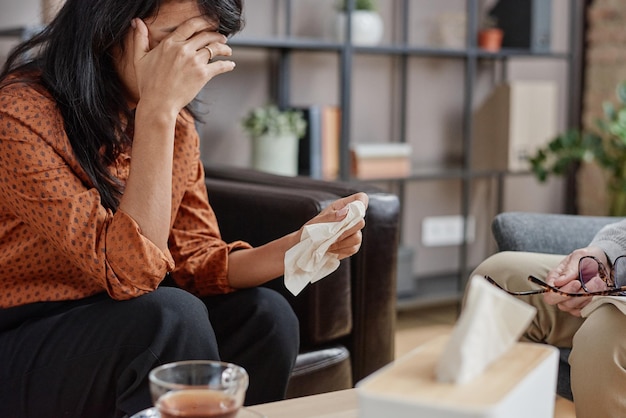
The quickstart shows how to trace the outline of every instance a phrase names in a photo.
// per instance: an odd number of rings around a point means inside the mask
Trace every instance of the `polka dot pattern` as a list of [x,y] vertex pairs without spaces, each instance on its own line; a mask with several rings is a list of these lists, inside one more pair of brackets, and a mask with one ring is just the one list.
[[[157,287],[167,271],[171,271],[174,280],[193,293],[201,295],[229,292],[227,277],[228,254],[231,250],[250,247],[244,242],[226,243],[222,241],[215,216],[209,204],[199,152],[199,140],[192,118],[179,116],[177,123],[173,171],[172,215],[169,253],[164,253],[142,235],[139,227],[130,216],[121,211],[114,213],[102,206],[99,195],[74,157],[64,129],[61,116],[48,92],[38,85],[11,84],[0,89],[0,223],[0,309],[34,302],[78,299],[105,291],[114,299],[124,300],[149,292]],[[124,182],[129,174],[130,156],[122,153],[110,170]]]

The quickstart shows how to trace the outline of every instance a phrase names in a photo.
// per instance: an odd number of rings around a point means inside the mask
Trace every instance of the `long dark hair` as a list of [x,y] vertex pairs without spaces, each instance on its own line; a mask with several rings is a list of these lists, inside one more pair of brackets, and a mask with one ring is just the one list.
[[[125,127],[132,126],[133,114],[127,103],[124,86],[116,71],[112,54],[114,47],[124,48],[123,42],[132,19],[138,17],[143,19],[156,15],[163,0],[67,0],[57,16],[43,31],[14,49],[8,58],[0,76],[0,88],[11,74],[24,74],[24,77],[16,77],[15,81],[28,81],[26,74],[39,73],[43,84],[55,99],[64,119],[65,129],[77,159],[99,192],[104,206],[113,210],[117,208],[122,191],[122,185],[109,171],[108,166],[132,143],[132,133]],[[197,0],[201,10],[208,16],[219,22],[219,32],[228,36],[240,30],[242,26],[242,0]]]

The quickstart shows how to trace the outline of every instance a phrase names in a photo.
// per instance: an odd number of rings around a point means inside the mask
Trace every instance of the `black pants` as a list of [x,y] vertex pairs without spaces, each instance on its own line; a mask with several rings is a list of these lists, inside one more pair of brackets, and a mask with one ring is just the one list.
[[113,301],[106,295],[99,295],[75,302],[43,303],[0,311],[0,360],[0,417],[8,418],[19,417],[113,417],[131,415],[151,405],[147,375],[158,364],[187,359],[218,359],[242,365],[251,377],[246,399],[247,405],[283,399],[290,373],[299,349],[299,324],[290,306],[280,294],[267,288],[256,288],[200,299],[175,287],[162,287],[153,292],[129,301]]

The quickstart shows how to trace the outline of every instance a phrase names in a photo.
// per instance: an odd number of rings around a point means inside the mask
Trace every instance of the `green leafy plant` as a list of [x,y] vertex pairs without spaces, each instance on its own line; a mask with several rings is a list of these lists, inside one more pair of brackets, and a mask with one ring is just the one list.
[[[376,9],[376,5],[375,0],[355,0],[354,10],[358,10],[375,11]],[[341,0],[337,8],[342,11],[347,11],[348,7],[348,0]]]
[[551,175],[564,175],[576,165],[585,162],[595,162],[606,174],[607,182],[606,186],[609,199],[609,215],[626,215],[626,82],[622,82],[616,87],[617,105],[607,101],[603,103],[603,118],[596,121],[596,129],[587,131],[574,129],[568,131],[551,140],[546,146],[539,149],[530,159],[531,169],[539,181],[544,181]]
[[483,20],[481,25],[481,29],[485,30],[486,29],[491,29],[498,28],[498,19],[494,16],[486,16]]
[[253,138],[266,134],[274,136],[295,135],[298,139],[303,137],[307,126],[307,123],[302,112],[297,110],[281,110],[275,105],[266,105],[266,106],[254,108],[243,118],[242,125],[248,134]]

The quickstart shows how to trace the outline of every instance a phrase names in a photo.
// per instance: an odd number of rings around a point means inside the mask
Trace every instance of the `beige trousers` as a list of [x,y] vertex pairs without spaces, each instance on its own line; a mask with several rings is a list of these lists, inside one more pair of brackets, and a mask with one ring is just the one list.
[[[555,306],[544,304],[542,295],[518,297],[537,308],[537,315],[522,338],[527,341],[546,343],[559,347],[571,347],[572,351],[569,360],[571,368],[571,382],[574,398],[577,418],[620,417],[626,416],[626,318],[614,305],[607,304],[597,309],[586,319],[575,317],[561,311]],[[521,252],[501,252],[492,256],[479,265],[473,274],[488,275],[504,287],[511,290],[529,290],[533,285],[527,280],[528,274],[544,279],[548,271],[557,265],[564,256]]]

